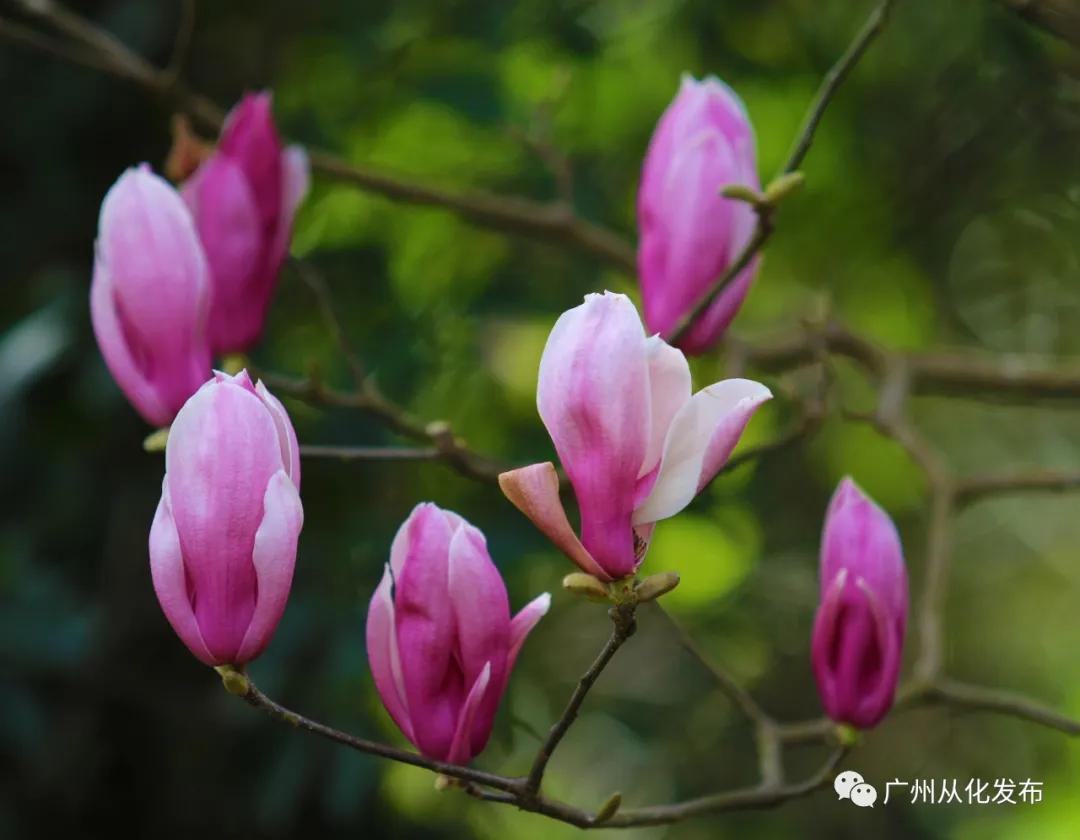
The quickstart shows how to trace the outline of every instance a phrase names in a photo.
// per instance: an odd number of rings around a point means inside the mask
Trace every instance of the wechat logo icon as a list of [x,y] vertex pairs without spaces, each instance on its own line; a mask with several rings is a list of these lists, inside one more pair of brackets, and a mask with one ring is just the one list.
[[862,775],[854,771],[846,770],[838,774],[834,781],[834,787],[839,799],[848,799],[858,807],[873,807],[878,795],[876,789],[871,784],[866,783]]

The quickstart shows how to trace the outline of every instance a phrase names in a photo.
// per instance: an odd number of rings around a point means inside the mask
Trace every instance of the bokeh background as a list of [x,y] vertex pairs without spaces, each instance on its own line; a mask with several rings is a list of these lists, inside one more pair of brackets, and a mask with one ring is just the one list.
[[[431,774],[349,752],[273,723],[230,696],[173,636],[151,593],[146,544],[164,461],[140,449],[146,429],[111,381],[90,335],[87,300],[98,204],[124,167],[167,155],[170,109],[129,85],[1,43],[0,213],[0,487],[0,836],[562,838],[575,829],[433,788]],[[870,5],[849,0],[674,0],[304,3],[243,0],[200,4],[186,75],[193,87],[227,106],[248,89],[272,87],[282,130],[294,140],[446,186],[554,198],[558,180],[524,138],[538,138],[567,156],[579,212],[634,237],[633,198],[649,133],[684,72],[719,74],[742,94],[756,127],[763,175],[777,169],[820,77],[861,25]],[[733,329],[739,336],[783,335],[828,312],[874,340],[895,348],[955,347],[1068,356],[1080,353],[1080,65],[1074,52],[992,2],[901,3],[892,23],[832,104],[805,165],[807,187],[787,203],[757,283]],[[448,419],[475,448],[518,464],[553,456],[533,403],[538,358],[552,321],[590,290],[635,291],[633,281],[562,245],[509,238],[470,226],[445,211],[403,206],[350,187],[317,180],[298,222],[294,250],[325,274],[350,338],[383,389],[424,419]],[[519,773],[607,633],[604,611],[558,590],[568,566],[492,486],[469,481],[439,463],[346,463],[304,463],[305,524],[292,599],[274,642],[252,671],[269,695],[344,730],[401,742],[375,695],[362,644],[365,611],[396,528],[419,499],[460,511],[485,531],[516,606],[547,589],[555,606],[526,645],[481,767]],[[820,715],[806,648],[816,596],[816,542],[830,490],[850,472],[896,517],[906,544],[915,592],[921,579],[926,485],[900,449],[862,426],[831,419],[809,441],[731,472],[658,531],[645,569],[681,571],[683,585],[664,601],[708,650],[784,720]],[[1079,753],[1063,736],[1015,721],[932,709],[891,716],[847,763],[881,788],[891,778],[1031,778],[1045,783],[1041,805],[899,805],[859,810],[825,792],[769,812],[728,815],[632,833],[633,837],[1076,837]],[[972,681],[1023,690],[1067,712],[1080,713],[1080,562],[1074,497],[1009,498],[975,505],[958,522],[949,610],[949,671]],[[549,791],[594,808],[616,789],[638,806],[750,783],[756,774],[749,729],[655,616],[644,610],[639,632],[600,681],[549,771]],[[1080,465],[1080,405],[986,405],[936,397],[916,402],[914,419],[960,469]],[[287,270],[255,363],[263,369],[348,383],[346,368],[307,288]],[[114,0],[74,5],[157,63],[169,60],[179,5]],[[322,411],[288,401],[303,443],[392,444],[381,425],[349,410]],[[750,443],[781,433],[791,413],[782,399],[752,422]],[[723,358],[694,363],[699,386],[723,375]],[[840,367],[840,385],[856,402],[866,394],[857,372]],[[791,771],[811,772],[822,748],[794,750]]]

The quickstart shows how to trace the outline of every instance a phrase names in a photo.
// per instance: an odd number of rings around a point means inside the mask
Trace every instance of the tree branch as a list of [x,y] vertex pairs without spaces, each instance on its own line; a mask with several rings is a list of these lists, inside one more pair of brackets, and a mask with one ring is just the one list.
[[610,610],[613,623],[613,629],[610,637],[598,656],[579,681],[559,720],[553,725],[535,758],[525,783],[525,793],[530,796],[535,795],[540,789],[546,767],[559,744],[572,725],[591,687],[618,650],[633,634],[636,628],[633,603],[614,607]]
[[[443,208],[472,223],[506,233],[569,245],[630,276],[636,273],[635,248],[617,234],[578,216],[571,206],[562,201],[544,202],[515,197],[506,197],[482,191],[460,192],[445,190],[361,164],[348,163],[327,153],[310,152],[311,167],[317,174],[379,194],[398,202]],[[65,33],[84,48],[78,52],[7,25],[0,27],[0,37],[64,60],[107,73],[133,83],[192,116],[209,130],[220,131],[226,113],[210,100],[185,88],[171,68],[159,69],[91,21],[50,0],[14,0],[21,8]]]
[[[799,167],[812,145],[817,128],[826,110],[839,88],[872,43],[885,27],[894,0],[882,0],[875,8],[847,50],[830,69],[823,79],[800,128],[788,158],[777,177],[792,173]],[[756,205],[758,220],[752,237],[732,264],[722,274],[679,322],[667,340],[673,344],[683,338],[694,323],[752,261],[768,240],[773,230],[773,214],[776,208],[769,204]]]

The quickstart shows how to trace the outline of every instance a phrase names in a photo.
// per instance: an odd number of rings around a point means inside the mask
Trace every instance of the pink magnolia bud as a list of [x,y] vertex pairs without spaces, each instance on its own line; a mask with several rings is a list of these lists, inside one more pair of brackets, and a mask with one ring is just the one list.
[[176,191],[145,165],[127,170],[108,191],[101,208],[90,297],[91,319],[98,344],[113,378],[140,414],[156,427],[168,425],[182,405],[211,375],[211,354],[205,331],[209,296],[209,278],[206,262],[190,214]]
[[213,293],[209,332],[214,351],[229,352],[246,350],[259,339],[280,268],[288,252],[295,211],[307,191],[309,174],[307,156],[300,147],[283,148],[272,118],[270,93],[248,94],[229,114],[216,151],[201,165],[181,190],[194,215],[211,270]]
[[[741,100],[727,85],[712,76],[700,82],[687,75],[683,78],[680,91],[658,122],[644,161],[637,203],[639,231],[638,263],[646,323],[650,331],[668,336],[734,261],[752,237],[756,223],[755,210],[745,202],[720,196],[721,188],[736,184],[760,190],[756,168],[753,130]],[[757,269],[756,259],[724,290],[692,326],[678,345],[689,354],[701,354],[717,341],[743,303]]]
[[751,416],[772,395],[766,387],[751,380],[733,379],[715,383],[692,395],[690,371],[684,355],[657,336],[647,337],[635,307],[625,295],[609,293],[587,295],[585,303],[564,313],[555,324],[544,350],[539,369],[538,409],[576,494],[581,520],[581,539],[574,534],[559,499],[557,477],[552,463],[535,464],[499,476],[503,492],[549,539],[586,572],[606,582],[633,574],[642,560],[655,523],[681,511],[725,464]]
[[299,493],[300,470],[298,441],[284,407],[260,382],[254,386],[245,370],[233,377],[218,372],[184,405],[172,425],[166,449],[166,471],[161,498],[150,532],[149,546],[153,587],[169,623],[194,655],[207,665],[241,665],[257,657],[269,642],[283,612],[290,590],[303,514]]
[[456,514],[428,503],[418,505],[395,535],[389,563],[369,607],[366,630],[368,658],[382,702],[401,731],[425,756],[454,763],[467,763],[484,749],[491,731],[494,717],[516,657],[528,633],[548,610],[551,596],[541,594],[511,619],[505,585],[490,558],[483,534]]
[[824,708],[831,719],[861,728],[872,728],[883,718],[892,705],[899,674],[908,607],[907,577],[900,540],[891,518],[862,492],[850,478],[843,479],[829,504],[821,544],[821,602],[815,619],[812,641],[812,664]]

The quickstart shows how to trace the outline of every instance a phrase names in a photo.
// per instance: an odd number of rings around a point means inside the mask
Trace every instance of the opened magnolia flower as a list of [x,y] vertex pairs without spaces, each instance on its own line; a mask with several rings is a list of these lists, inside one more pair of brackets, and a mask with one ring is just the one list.
[[552,462],[540,463],[501,474],[499,481],[504,493],[549,539],[586,572],[606,581],[633,575],[642,560],[656,522],[680,512],[725,464],[751,416],[772,394],[763,384],[744,379],[722,380],[692,395],[690,370],[683,353],[656,336],[647,337],[635,307],[626,296],[609,292],[588,295],[583,304],[564,313],[556,322],[545,347],[539,369],[538,409],[576,494],[581,520],[581,538],[573,532],[559,498],[558,479]]

